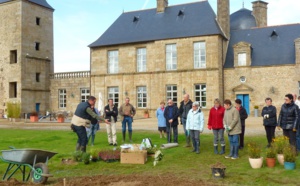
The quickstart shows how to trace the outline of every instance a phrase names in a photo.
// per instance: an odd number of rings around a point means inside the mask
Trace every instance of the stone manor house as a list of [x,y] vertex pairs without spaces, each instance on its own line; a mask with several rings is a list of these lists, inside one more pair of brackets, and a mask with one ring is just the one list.
[[144,110],[149,110],[152,117],[160,102],[172,98],[178,105],[185,93],[189,93],[192,100],[200,102],[202,109],[205,113],[212,107],[214,98],[233,100],[240,97],[248,113],[252,113],[255,105],[262,109],[265,97],[271,97],[278,110],[286,93],[299,93],[300,87],[300,24],[268,26],[267,21],[267,2],[254,0],[252,10],[242,8],[236,12],[230,14],[230,0],[218,0],[217,7],[217,15],[213,10],[208,1],[202,1],[172,6],[168,6],[168,0],[157,0],[157,8],[122,13],[112,25],[94,42],[89,45],[91,54],[90,65],[91,71],[77,72],[54,73],[53,50],[53,15],[54,9],[44,0],[0,0],[0,105],[0,109],[5,109],[7,101],[21,101],[23,114],[37,109],[42,113],[48,110],[63,110],[74,111],[78,103],[87,99],[89,95],[97,96],[101,93],[105,102],[109,98],[114,99],[115,103],[120,105],[126,97],[131,97],[131,102],[137,109],[137,115],[142,117]]

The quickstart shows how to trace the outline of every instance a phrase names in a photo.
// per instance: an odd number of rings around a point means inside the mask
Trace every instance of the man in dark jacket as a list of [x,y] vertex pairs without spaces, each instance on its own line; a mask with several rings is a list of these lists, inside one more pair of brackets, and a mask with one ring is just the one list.
[[180,116],[181,122],[183,126],[184,131],[186,139],[186,147],[190,147],[190,136],[187,132],[186,129],[186,121],[189,110],[192,109],[192,105],[193,103],[189,98],[189,94],[185,94],[184,97],[183,101],[180,102],[179,114]]
[[108,105],[104,107],[105,115],[105,119],[106,119],[111,123],[106,125],[108,140],[109,145],[112,145],[117,146],[116,126],[116,125],[118,113],[118,109],[114,104],[112,99],[107,100],[109,101]]
[[173,101],[171,99],[169,100],[168,101],[168,105],[165,109],[164,114],[165,119],[166,117],[167,127],[168,143],[171,143],[171,127],[173,130],[174,139],[173,141],[174,143],[178,143],[178,123],[179,111],[178,107],[174,105]]
[[[88,140],[87,136],[86,129],[85,127],[89,127],[89,125],[91,121],[93,118],[99,121],[100,120],[104,120],[94,112],[93,111],[91,108],[92,105],[95,105],[96,101],[96,99],[94,96],[90,96],[87,102],[83,102],[79,104],[78,105],[72,119],[71,123],[72,123],[71,127],[73,131],[77,133],[78,138],[76,147],[76,151],[78,151],[80,150],[84,152],[86,151],[86,147]],[[106,123],[109,123],[107,122],[109,121],[105,120]]]
[[240,142],[239,149],[243,149],[244,147],[244,142],[245,126],[245,120],[247,119],[248,115],[246,110],[242,106],[242,101],[240,99],[236,99],[235,101],[236,105],[236,109],[238,110],[240,115],[241,123],[242,130],[240,136]]
[[285,95],[285,102],[282,106],[280,112],[277,126],[279,129],[283,129],[283,135],[289,138],[289,143],[295,147],[296,147],[296,133],[298,126],[297,127],[298,115],[298,106],[294,104],[293,97],[293,95],[292,94],[289,94]]
[[270,98],[266,98],[265,101],[266,105],[263,109],[261,115],[263,118],[263,124],[265,128],[267,138],[268,142],[267,148],[268,146],[268,149],[271,145],[273,138],[275,138],[275,131],[277,124],[277,118],[276,111],[276,107],[272,105],[272,99]]

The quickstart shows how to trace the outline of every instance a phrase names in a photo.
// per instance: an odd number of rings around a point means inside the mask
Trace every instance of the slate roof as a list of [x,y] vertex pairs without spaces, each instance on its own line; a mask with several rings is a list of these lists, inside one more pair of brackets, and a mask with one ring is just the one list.
[[[36,4],[37,4],[44,7],[48,8],[52,10],[54,10],[53,7],[50,6],[46,0],[28,0],[28,1],[33,3]],[[12,0],[0,0],[0,4],[3,3],[5,3],[10,1]]]
[[243,8],[230,15],[230,29],[232,30],[249,29],[257,26],[255,17],[252,15],[252,11],[249,10],[245,8]]
[[295,64],[295,47],[294,43],[295,39],[300,38],[300,24],[293,24],[289,25],[273,26],[268,27],[248,29],[244,30],[239,30],[231,31],[231,36],[228,49],[225,63],[224,68],[233,68],[234,64],[233,45],[243,41],[251,44],[252,48],[252,62],[251,66],[265,66],[276,65],[291,64]]
[[[89,47],[97,47],[131,43],[151,41],[168,39],[209,35],[224,35],[216,21],[216,16],[208,1],[200,1],[202,2],[191,3],[167,7],[164,13],[157,13],[156,8],[138,11],[122,13],[119,17],[96,41],[89,45]],[[183,15],[178,16],[180,10]]]

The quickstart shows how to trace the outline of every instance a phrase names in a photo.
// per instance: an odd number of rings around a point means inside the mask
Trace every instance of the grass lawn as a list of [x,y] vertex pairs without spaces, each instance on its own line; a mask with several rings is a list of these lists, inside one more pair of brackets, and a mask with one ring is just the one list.
[[[223,155],[217,155],[213,154],[213,148],[212,143],[213,139],[213,135],[201,135],[201,145],[200,149],[201,153],[198,155],[190,152],[192,149],[183,147],[185,142],[183,134],[179,135],[180,147],[163,150],[164,156],[163,160],[155,167],[153,167],[153,159],[148,157],[148,162],[144,165],[134,165],[120,164],[119,162],[107,163],[101,161],[96,163],[92,162],[88,165],[81,163],[77,165],[61,165],[61,158],[71,158],[74,150],[77,137],[72,131],[49,131],[23,130],[1,129],[1,139],[0,150],[8,149],[8,146],[13,146],[17,148],[36,148],[59,152],[49,162],[49,170],[55,176],[49,179],[53,184],[59,178],[73,177],[77,176],[110,175],[128,175],[132,174],[153,175],[158,175],[171,174],[183,179],[200,180],[208,184],[223,185],[296,185],[300,182],[296,179],[299,175],[300,169],[289,171],[285,170],[278,162],[275,168],[268,168],[265,166],[260,169],[252,169],[249,164],[246,149],[239,152],[240,159],[234,160],[225,159]],[[153,144],[160,145],[166,142],[166,139],[160,139],[158,134],[154,132],[137,131],[133,133],[133,138],[135,143],[140,143],[144,137],[148,137],[152,139]],[[219,180],[214,179],[211,174],[210,165],[219,162],[227,166],[225,179]],[[107,141],[106,133],[102,131],[96,134],[95,145],[99,149],[109,147]],[[259,142],[263,149],[266,145],[266,141],[265,136],[253,136],[245,138],[246,143],[251,140]],[[0,175],[2,176],[6,170],[7,164],[0,161]],[[121,135],[118,133],[118,140],[120,145]],[[228,144],[226,150],[228,154]],[[300,162],[298,157],[297,164]],[[265,157],[264,151],[263,156]]]

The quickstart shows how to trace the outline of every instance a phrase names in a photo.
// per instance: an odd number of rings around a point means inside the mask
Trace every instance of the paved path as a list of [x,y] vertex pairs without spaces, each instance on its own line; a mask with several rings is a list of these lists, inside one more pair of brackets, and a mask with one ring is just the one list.
[[[35,123],[31,123],[28,119],[27,122],[23,121],[14,123],[10,122],[6,119],[0,119],[0,129],[3,128],[21,129],[36,130],[70,130],[70,122],[60,123],[45,120],[44,121]],[[261,135],[266,133],[262,124],[262,118],[260,117],[254,118],[256,117],[249,117],[246,121],[246,135]],[[156,131],[157,129],[157,122],[156,118],[150,118],[146,119],[135,119],[133,125],[133,129],[136,130],[143,130]],[[117,130],[121,130],[121,124],[119,121],[117,124]],[[183,133],[183,130],[182,125],[179,125],[179,133]],[[207,129],[206,124],[205,126],[204,133],[210,133],[212,132]],[[103,131],[105,128],[105,123],[100,124]],[[281,133],[280,131],[277,132]]]

